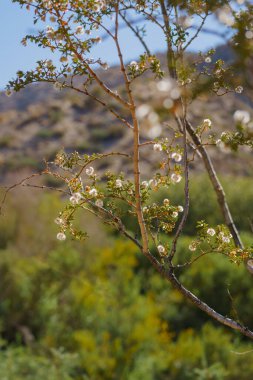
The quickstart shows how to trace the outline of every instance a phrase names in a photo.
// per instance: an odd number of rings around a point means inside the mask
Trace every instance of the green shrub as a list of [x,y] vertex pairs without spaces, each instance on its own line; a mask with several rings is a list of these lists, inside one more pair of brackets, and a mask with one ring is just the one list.
[[[91,239],[81,245],[68,239],[64,244],[55,240],[57,227],[53,222],[62,201],[58,196],[50,194],[34,197],[17,192],[11,201],[7,214],[12,222],[6,223],[8,227],[17,225],[0,253],[0,332],[4,341],[0,350],[0,377],[9,380],[59,380],[85,380],[89,379],[104,380],[118,379],[127,380],[200,380],[204,379],[223,380],[251,380],[253,371],[251,346],[238,335],[207,322],[205,314],[192,306],[157,273],[131,243],[127,243],[116,235],[107,238],[100,225],[91,218],[81,216],[81,223],[91,228]],[[247,325],[251,324],[251,309],[253,295],[251,278],[243,266],[238,268],[221,255],[209,254],[188,268],[177,272],[183,284],[219,311],[242,321]],[[184,263],[194,257],[188,248],[192,236],[183,236],[179,241],[177,263]],[[251,241],[251,235],[244,232],[243,241]],[[101,241],[101,247],[95,247],[94,241]],[[242,356],[234,352],[249,352]],[[21,215],[22,223],[16,223]],[[29,198],[30,207],[26,207]]]
[[[223,219],[216,200],[216,196],[209,179],[206,176],[202,175],[191,178],[190,187],[190,198],[191,200],[188,220],[183,233],[191,235],[196,233],[195,227],[198,220],[205,220],[211,225],[223,223]],[[234,179],[225,177],[222,181],[227,194],[227,199],[235,222],[240,231],[251,231],[249,220],[253,218],[253,189],[250,178],[244,178]],[[171,204],[179,205],[183,205],[184,193],[183,183],[179,185],[178,184],[175,192],[173,185],[169,190],[163,190],[153,196],[153,200],[161,203],[164,198],[168,198],[171,200]]]
[[51,350],[46,356],[44,352],[35,354],[31,349],[20,347],[12,347],[0,351],[0,372],[2,380],[48,380],[46,379],[55,380],[64,380],[85,379],[85,377],[79,377],[75,376],[76,371],[75,369],[78,355],[65,353],[60,350]]

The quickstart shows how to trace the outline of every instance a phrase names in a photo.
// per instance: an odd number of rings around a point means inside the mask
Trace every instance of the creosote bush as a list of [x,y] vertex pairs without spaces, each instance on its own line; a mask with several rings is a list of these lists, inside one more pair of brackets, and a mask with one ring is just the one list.
[[[78,210],[94,214],[105,223],[117,230],[137,247],[161,276],[166,278],[180,293],[215,320],[253,339],[253,332],[241,323],[218,313],[198,297],[198,288],[194,294],[184,287],[177,273],[209,255],[225,256],[230,262],[247,266],[249,273],[253,271],[253,251],[251,246],[244,246],[226,199],[226,194],[218,177],[209,152],[211,148],[238,150],[243,146],[252,147],[252,123],[250,114],[243,110],[235,110],[233,129],[222,132],[220,136],[214,135],[211,115],[204,115],[199,125],[191,124],[189,114],[194,99],[200,99],[204,92],[211,92],[216,96],[224,96],[231,91],[239,96],[245,91],[235,65],[227,65],[222,59],[214,58],[214,50],[202,52],[192,60],[188,59],[188,50],[201,33],[206,33],[206,20],[213,18],[222,25],[220,33],[243,60],[250,60],[252,53],[253,6],[247,1],[173,1],[155,0],[149,1],[47,0],[13,0],[34,14],[34,23],[40,26],[38,33],[26,36],[22,41],[23,45],[33,43],[52,52],[59,52],[59,62],[50,59],[37,62],[35,69],[25,72],[19,71],[16,78],[9,82],[6,92],[8,96],[32,83],[41,82],[52,83],[56,90],[70,89],[90,98],[113,115],[121,128],[128,128],[132,137],[131,153],[119,152],[104,152],[85,155],[74,152],[69,154],[62,150],[56,156],[53,162],[48,162],[43,173],[62,181],[64,188],[59,189],[69,196],[69,202],[54,220],[58,227],[57,238],[61,241],[67,241],[70,235],[79,240],[87,238],[87,232],[75,226],[75,215]],[[189,241],[187,260],[177,265],[178,245],[186,225],[191,205],[191,165],[197,158],[201,160],[211,183],[222,217],[221,224],[210,224],[201,217],[196,225],[195,236]],[[92,48],[109,38],[114,45],[124,89],[115,90],[102,77],[101,70],[108,70],[108,63],[102,58],[92,58]],[[146,72],[151,74],[159,101],[163,108],[162,119],[147,103],[140,104],[134,90],[135,81],[144,76]],[[143,24],[149,23],[158,28],[166,45],[166,69],[162,68],[159,60],[149,47]],[[121,29],[124,25],[133,33],[141,47],[139,58],[129,63],[125,61],[121,38]],[[117,159],[120,155],[129,162],[128,173],[97,172],[96,164],[106,158]],[[175,188],[183,182],[185,196],[181,204],[175,203],[167,196],[160,202],[150,202],[154,192],[162,190],[169,193],[171,188]],[[157,157],[158,169],[147,178],[142,178],[142,153],[144,148]],[[129,231],[123,222],[124,212],[134,218],[136,227],[135,231]],[[100,88],[100,92],[94,92],[94,84]],[[92,348],[94,344],[92,340],[86,344]],[[146,138],[141,132],[147,127]],[[106,346],[106,337],[102,337],[102,341]],[[196,376],[205,376],[199,371]],[[170,129],[167,135],[162,131]],[[82,338],[86,341],[89,333]],[[218,33],[208,29],[208,33]]]

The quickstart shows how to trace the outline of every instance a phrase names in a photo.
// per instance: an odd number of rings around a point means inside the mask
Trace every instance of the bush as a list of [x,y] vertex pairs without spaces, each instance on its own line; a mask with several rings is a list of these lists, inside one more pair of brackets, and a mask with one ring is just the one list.
[[53,380],[68,380],[77,379],[74,368],[76,365],[78,355],[65,353],[60,350],[52,350],[46,355],[42,353],[33,353],[30,349],[19,347],[11,347],[5,350],[0,351],[0,368],[1,378],[5,380],[44,380],[48,379]]
[[[124,242],[115,235],[105,238],[105,233],[97,222],[93,225],[92,219],[83,218],[82,222],[90,225],[91,239],[81,245],[68,240],[63,244],[55,240],[56,226],[53,222],[60,205],[59,197],[49,194],[33,199],[28,196],[31,207],[27,208],[27,198],[19,191],[10,203],[7,216],[13,215],[13,226],[17,216],[25,213],[21,210],[26,209],[26,215],[1,251],[0,258],[0,327],[3,340],[0,356],[0,372],[2,377],[11,380],[39,379],[66,380],[99,379],[146,380],[200,380],[204,379],[223,380],[251,380],[253,372],[251,347],[239,337],[235,337],[226,330],[208,323],[205,314],[188,304],[148,263],[132,244]],[[237,268],[223,256],[211,254],[198,261],[187,269],[178,271],[182,283],[209,303],[219,311],[243,321],[246,325],[251,323],[251,309],[253,294],[250,274],[246,274],[243,266]],[[178,248],[178,263],[189,261],[193,257],[188,248],[192,238],[184,235],[180,240]],[[251,240],[251,235],[244,233],[242,238],[247,242]],[[103,242],[99,248],[94,248],[94,240]],[[248,352],[243,357],[233,352]],[[6,223],[9,229],[12,223]]]
[[[215,194],[208,178],[204,175],[200,175],[192,178],[190,188],[190,196],[191,200],[188,220],[184,230],[185,234],[193,235],[196,231],[195,229],[197,221],[203,219],[211,225],[223,223],[223,219],[217,203]],[[228,177],[223,178],[224,187],[226,191],[229,205],[236,224],[239,230],[251,232],[251,229],[249,221],[253,216],[253,188],[251,185],[251,179],[247,178],[232,179]],[[169,192],[164,190],[159,192],[154,196],[153,201],[162,202],[163,198],[168,198],[171,200],[171,204],[179,205],[179,204],[183,205],[184,196],[183,195],[183,184],[179,185],[178,184],[175,192],[173,186]]]

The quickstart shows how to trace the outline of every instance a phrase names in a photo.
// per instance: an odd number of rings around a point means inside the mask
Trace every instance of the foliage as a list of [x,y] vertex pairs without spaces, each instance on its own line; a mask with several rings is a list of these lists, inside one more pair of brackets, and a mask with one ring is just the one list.
[[[40,243],[35,237],[35,243],[26,237],[31,226],[33,209],[29,209],[21,230],[14,235],[0,255],[0,284],[1,292],[0,321],[2,340],[0,354],[0,364],[1,376],[9,380],[38,379],[66,380],[95,379],[168,379],[211,379],[250,380],[253,374],[251,346],[228,332],[209,323],[205,315],[186,304],[184,298],[150,267],[132,244],[118,237],[105,241],[100,250],[88,241],[81,247],[74,242],[56,244],[42,253],[39,244],[47,245],[52,233],[53,223],[46,220]],[[250,322],[253,296],[250,277],[246,276],[242,266],[237,271],[221,256],[211,254],[206,258],[198,261],[186,271],[180,274],[181,281],[218,310],[241,320],[246,324]],[[39,203],[35,202],[33,208],[47,217],[49,204],[52,213],[57,212],[58,202],[53,195],[43,195]],[[188,248],[191,237],[186,236],[180,241],[178,257],[181,263],[190,259],[192,255]],[[103,232],[95,225],[94,237],[103,239]],[[248,352],[242,356],[233,352]],[[26,244],[26,252],[19,249]]]
[[[0,369],[2,378],[8,380],[25,380],[23,379],[31,380],[35,379],[42,380],[48,379],[53,380],[70,380],[74,379],[73,374],[75,372],[76,360],[77,356],[72,354],[66,354],[60,350],[50,350],[48,355],[38,354],[32,353],[30,349],[19,347],[11,347],[7,350],[2,350],[0,353]],[[83,379],[80,376],[79,379]]]
[[[197,221],[203,219],[213,226],[222,223],[222,216],[216,201],[216,197],[213,191],[208,177],[204,175],[194,175],[191,181],[190,186],[191,201],[189,215],[185,228],[185,232],[189,235],[194,235],[196,232],[196,227]],[[222,183],[226,191],[229,205],[235,221],[241,231],[246,231],[251,232],[250,219],[253,214],[253,206],[251,200],[253,196],[253,190],[251,184],[251,178],[243,177],[239,178],[222,175]],[[172,204],[183,204],[184,195],[183,194],[183,186],[180,184],[175,192],[172,188],[170,192],[164,189],[159,192],[153,194],[152,201],[158,202],[160,203],[164,199],[169,197]]]

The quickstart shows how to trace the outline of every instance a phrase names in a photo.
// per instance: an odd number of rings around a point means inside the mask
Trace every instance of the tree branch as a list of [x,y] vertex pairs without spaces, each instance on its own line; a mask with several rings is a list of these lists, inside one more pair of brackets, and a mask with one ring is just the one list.
[[190,122],[186,118],[186,128],[188,133],[191,137],[196,147],[200,153],[202,157],[205,167],[216,194],[219,205],[226,224],[232,236],[236,246],[243,249],[243,245],[238,231],[233,220],[226,198],[224,190],[221,184],[217,175],[210,157],[207,152],[205,147],[202,145],[200,140],[198,136],[195,132]]

